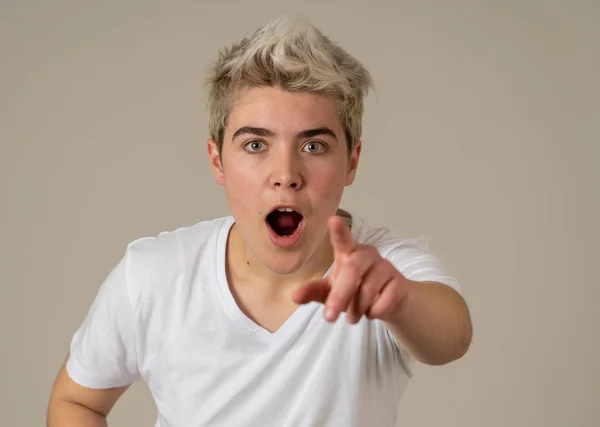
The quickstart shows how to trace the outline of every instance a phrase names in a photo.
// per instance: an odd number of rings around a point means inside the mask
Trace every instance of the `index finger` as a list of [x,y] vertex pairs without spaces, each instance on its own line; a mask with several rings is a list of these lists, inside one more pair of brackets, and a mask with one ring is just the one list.
[[328,224],[329,228],[330,240],[333,248],[334,254],[350,254],[356,247],[356,243],[348,226],[340,216],[335,215],[330,218]]

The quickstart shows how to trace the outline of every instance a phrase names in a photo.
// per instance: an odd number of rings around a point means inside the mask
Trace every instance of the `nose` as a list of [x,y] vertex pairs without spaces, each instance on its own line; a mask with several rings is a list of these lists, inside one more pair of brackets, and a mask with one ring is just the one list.
[[285,189],[290,188],[296,190],[300,189],[303,184],[300,163],[295,154],[287,150],[282,150],[274,156],[272,158],[271,171],[271,187],[274,188]]

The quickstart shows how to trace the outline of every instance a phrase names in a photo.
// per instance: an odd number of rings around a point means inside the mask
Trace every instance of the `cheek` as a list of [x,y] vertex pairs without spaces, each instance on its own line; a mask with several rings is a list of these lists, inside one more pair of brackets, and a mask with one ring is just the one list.
[[246,204],[256,199],[255,193],[258,191],[259,174],[260,168],[252,164],[244,164],[237,162],[235,158],[231,158],[229,163],[225,165],[224,181],[227,193],[233,203],[238,204]]
[[312,179],[314,187],[319,193],[321,197],[320,198],[324,200],[331,200],[332,202],[336,202],[340,201],[345,185],[346,174],[344,173],[343,169],[335,167],[337,168],[325,168],[314,171]]

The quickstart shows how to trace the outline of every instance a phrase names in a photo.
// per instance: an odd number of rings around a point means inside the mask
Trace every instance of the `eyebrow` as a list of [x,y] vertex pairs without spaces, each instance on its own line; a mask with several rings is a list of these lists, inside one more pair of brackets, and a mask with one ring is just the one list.
[[240,128],[232,135],[232,140],[241,135],[252,135],[264,137],[270,137],[275,136],[273,132],[265,128],[255,127],[249,126],[245,126]]
[[[264,137],[272,137],[276,134],[270,130],[265,128],[248,126],[244,126],[240,128],[233,134],[232,139],[234,139],[242,135],[252,135]],[[325,127],[318,128],[306,130],[300,132],[295,136],[298,138],[310,138],[321,135],[325,135],[330,136],[337,140],[336,134],[330,129]]]

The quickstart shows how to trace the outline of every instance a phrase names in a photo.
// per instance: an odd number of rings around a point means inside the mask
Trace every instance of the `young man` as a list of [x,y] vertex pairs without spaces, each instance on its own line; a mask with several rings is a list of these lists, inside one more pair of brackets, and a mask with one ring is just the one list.
[[471,341],[471,319],[456,282],[422,240],[394,238],[386,229],[373,227],[359,217],[338,209],[344,187],[353,183],[361,152],[361,124],[364,98],[372,79],[360,63],[306,22],[277,20],[221,53],[209,76],[209,158],[215,181],[224,186],[232,215],[131,242],[123,258],[103,284],[83,324],[72,339],[70,353],[56,381],[51,399],[48,418],[50,426],[102,426],[113,405],[130,384],[142,379],[148,383],[159,411],[156,426],[395,426],[398,402],[410,377],[413,360],[439,365],[461,358]]

